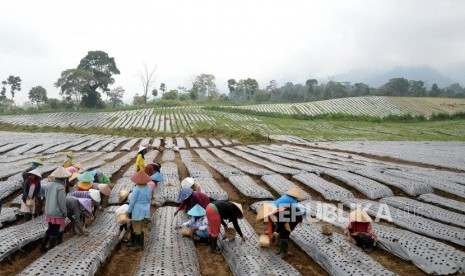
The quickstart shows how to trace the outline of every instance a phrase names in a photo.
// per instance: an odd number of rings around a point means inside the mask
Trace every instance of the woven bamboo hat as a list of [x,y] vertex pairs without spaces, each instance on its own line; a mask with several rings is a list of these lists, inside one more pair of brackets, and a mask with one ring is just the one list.
[[72,181],[80,176],[80,174],[76,172],[74,172],[69,179],[71,181]]
[[79,181],[82,182],[87,182],[92,183],[94,180],[94,178],[90,172],[84,172],[84,173],[79,175],[78,178]]
[[42,178],[41,174],[38,169],[35,169],[28,172],[28,174],[30,174],[35,175],[41,178]]
[[127,198],[129,196],[130,192],[129,190],[121,190],[119,194],[119,203],[120,203],[124,202]]
[[65,152],[65,155],[70,158],[74,158],[75,155],[74,154],[72,151],[67,151],[69,152]]
[[49,175],[55,178],[67,178],[71,176],[71,172],[70,174],[64,167],[60,166]]
[[100,191],[95,189],[90,189],[89,192],[91,198],[95,201],[99,203],[101,202],[101,200]]
[[83,165],[79,162],[73,165],[76,169],[81,170],[83,167]]
[[295,186],[292,188],[285,192],[285,194],[293,197],[300,201],[301,200],[303,199],[303,195],[302,191],[299,187]]
[[242,205],[238,203],[230,201],[232,202],[229,203],[231,203],[235,206],[236,206],[239,211],[240,211],[241,215],[242,216],[243,216],[243,212]]
[[206,215],[206,210],[198,204],[197,204],[189,210],[187,214],[190,216],[197,217],[201,217]]
[[98,184],[98,188],[99,190],[103,195],[108,196],[111,194],[111,189],[109,185],[107,184]]
[[277,212],[278,210],[278,208],[272,204],[268,204],[266,203],[262,205],[261,205],[258,210],[256,219],[257,221],[262,220],[266,217],[267,217]]
[[182,180],[181,185],[182,188],[190,188],[195,184],[195,180],[191,177],[186,177],[186,178]]
[[148,147],[140,146],[139,145],[138,152],[140,152]]
[[362,209],[358,208],[350,213],[349,215],[349,219],[350,221],[359,222],[372,222],[372,220],[370,216],[364,211]]

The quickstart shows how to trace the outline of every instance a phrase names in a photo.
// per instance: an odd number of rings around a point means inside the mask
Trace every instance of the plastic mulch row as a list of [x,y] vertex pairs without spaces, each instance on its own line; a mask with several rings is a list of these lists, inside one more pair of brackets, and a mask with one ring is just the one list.
[[293,176],[294,179],[298,180],[305,185],[313,189],[323,195],[324,199],[330,200],[339,201],[346,198],[354,198],[353,194],[348,190],[335,184],[325,180],[314,174],[310,173],[302,173]]

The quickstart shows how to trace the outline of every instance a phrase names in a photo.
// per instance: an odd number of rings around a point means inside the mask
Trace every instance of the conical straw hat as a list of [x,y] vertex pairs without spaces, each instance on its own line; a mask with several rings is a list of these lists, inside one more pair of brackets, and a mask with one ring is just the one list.
[[79,162],[73,165],[73,166],[79,170],[81,170],[83,167],[83,165]]
[[285,194],[293,197],[300,201],[301,200],[303,199],[303,195],[302,191],[299,187],[295,186],[293,188],[285,192]]
[[65,155],[70,158],[74,158],[74,153],[70,151],[66,152],[65,151]]
[[183,181],[182,179],[181,186],[183,188],[190,188],[195,184],[195,180],[191,177],[186,177]]
[[42,178],[41,174],[38,169],[35,169],[30,171],[29,170],[28,174],[32,174],[37,176],[41,178]]
[[107,184],[98,184],[98,188],[99,190],[103,195],[108,196],[111,194],[111,189],[109,185]]
[[151,179],[145,171],[139,171],[131,177],[131,181],[132,181],[137,184],[142,185],[146,185],[149,181],[150,183]]
[[262,205],[261,205],[258,210],[256,219],[257,221],[262,220],[266,217],[267,217],[277,212],[278,208],[275,206],[271,204],[266,203]]
[[238,203],[234,202],[229,202],[235,205],[240,211],[243,216],[243,212],[242,205]]
[[80,176],[80,174],[76,172],[74,172],[69,179],[71,181],[72,181]]
[[349,215],[349,219],[350,221],[361,222],[372,222],[372,220],[370,216],[364,211],[362,209],[358,208],[350,213]]
[[140,152],[148,147],[140,146],[139,145],[138,152]]
[[130,191],[128,190],[121,190],[119,194],[119,203],[120,203],[124,202],[130,193]]
[[95,201],[99,203],[101,202],[100,190],[99,192],[99,190],[91,189],[90,188],[89,193],[91,198]]
[[66,178],[71,176],[71,172],[70,174],[65,168],[61,166],[62,167],[59,167],[49,175],[55,178]]

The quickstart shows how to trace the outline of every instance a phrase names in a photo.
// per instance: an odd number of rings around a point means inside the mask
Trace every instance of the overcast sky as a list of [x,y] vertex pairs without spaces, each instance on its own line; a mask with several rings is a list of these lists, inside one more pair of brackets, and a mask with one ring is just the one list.
[[2,2],[0,20],[0,79],[4,81],[10,74],[22,77],[22,91],[17,93],[16,102],[24,102],[31,87],[40,85],[46,88],[49,97],[58,97],[58,89],[53,86],[63,70],[76,67],[89,50],[102,50],[114,57],[120,72],[113,87],[122,86],[126,91],[125,99],[143,91],[138,75],[145,63],[152,67],[157,64],[156,87],[163,81],[170,90],[180,85],[189,87],[189,79],[201,73],[214,74],[221,92],[227,92],[226,80],[255,77],[263,88],[271,79],[276,79],[280,85],[287,81],[302,83],[309,78],[325,78],[356,69],[389,70],[395,66],[428,65],[441,70],[465,63],[465,1],[429,0],[303,1],[289,0],[244,1],[240,0],[130,1],[11,0]]

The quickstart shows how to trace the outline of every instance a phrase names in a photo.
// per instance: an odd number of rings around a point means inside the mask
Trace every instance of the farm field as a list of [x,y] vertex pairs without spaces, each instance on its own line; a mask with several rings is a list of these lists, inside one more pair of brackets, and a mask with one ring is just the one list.
[[[62,131],[76,133],[119,135],[130,137],[144,137],[148,135],[175,135],[188,136],[197,135],[211,137],[240,138],[245,141],[254,136],[254,140],[266,140],[267,137],[275,135],[291,135],[301,137],[311,141],[393,140],[398,141],[414,140],[433,141],[465,141],[465,120],[461,119],[436,121],[413,121],[401,122],[358,120],[339,120],[322,119],[302,120],[289,117],[269,117],[265,114],[240,114],[259,105],[235,106],[236,112],[204,109],[200,106],[149,108],[125,111],[105,112],[70,112],[10,115],[0,116],[0,130],[6,130],[36,132],[53,132]],[[328,114],[341,113],[351,115],[366,115],[375,118],[387,115],[403,115],[407,114],[428,116],[436,112],[451,113],[464,112],[465,102],[459,99],[407,98],[378,97],[361,97],[330,100],[321,102],[302,103],[301,105],[320,104],[335,107],[331,109],[326,109],[317,114]],[[274,104],[264,106],[259,112],[278,112],[282,114],[295,114],[281,107],[289,107],[293,104]],[[386,104],[386,109],[378,107]],[[351,112],[355,108],[361,112]]]
[[[291,136],[287,129],[277,133],[270,133],[270,141],[251,144],[227,137],[214,138],[184,134],[168,135],[155,132],[153,136],[137,137],[99,134],[0,132],[0,197],[3,201],[0,223],[0,275],[50,275],[58,272],[73,275],[254,275],[269,273],[275,275],[445,275],[465,273],[465,161],[465,143],[460,141],[444,142],[409,142],[405,141],[351,142],[328,141],[326,133],[318,129],[317,122],[304,122],[315,124],[314,131],[322,134],[321,141],[302,139],[306,135]],[[26,222],[18,215],[18,198],[21,194],[21,171],[28,166],[32,159],[39,157],[45,161],[40,170],[46,176],[62,163],[63,152],[70,150],[76,153],[75,162],[81,162],[86,170],[94,168],[110,176],[115,185],[97,218],[89,228],[90,237],[80,237],[67,233],[63,243],[44,254],[39,252],[39,241],[45,232],[46,226],[42,217]],[[228,199],[243,204],[245,217],[239,223],[249,240],[243,244],[238,237],[232,242],[220,241],[224,255],[209,254],[207,245],[193,242],[174,230],[174,226],[187,218],[184,214],[173,215],[181,180],[188,176],[197,178],[208,195],[215,199]],[[141,145],[158,145],[160,136],[167,140],[167,149],[163,152],[152,150],[145,155],[146,162],[156,161],[161,163],[166,182],[155,190],[152,202],[152,220],[144,226],[145,251],[135,253],[124,246],[119,238],[115,239],[114,234],[117,229],[114,213],[119,191],[132,185],[128,178],[135,172],[134,165],[137,147]],[[259,236],[265,229],[264,222],[255,220],[255,210],[265,201],[276,199],[293,185],[299,186],[305,193],[306,198],[301,204],[312,217],[318,216],[319,208],[333,204],[344,205],[343,216],[333,219],[323,216],[319,222],[306,221],[291,234],[290,255],[286,260],[279,259],[272,249],[260,249],[257,245]],[[380,248],[369,254],[358,249],[342,236],[342,230],[348,222],[348,206],[355,203],[369,206],[368,213],[373,216],[382,208],[388,209],[394,221],[381,220],[373,225],[378,236]],[[392,127],[366,127],[366,134],[354,136],[363,130],[364,122],[352,122],[355,129],[346,131],[357,138],[368,137],[389,138],[388,134],[374,134],[374,130],[395,133]],[[461,136],[464,130],[456,129],[461,120],[441,122],[422,122],[425,131],[436,124],[438,130],[447,131],[438,123],[451,124],[449,131]],[[330,239],[320,233],[321,224],[332,224],[335,231]],[[260,124],[286,127],[286,119],[260,120]],[[332,134],[344,126],[344,122],[320,122],[320,126],[332,127]],[[219,120],[212,111],[202,116],[202,123],[213,124]],[[389,123],[401,129],[416,129],[413,123],[400,125]],[[56,271],[53,261],[61,263],[60,271]],[[172,145],[179,146],[180,152],[171,151]],[[87,265],[76,266],[76,259]],[[241,116],[239,113],[220,116]],[[252,121],[253,116],[242,115]],[[404,135],[397,140],[408,140]]]

